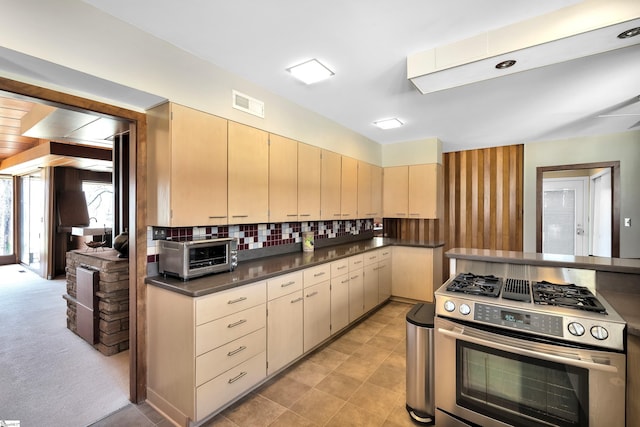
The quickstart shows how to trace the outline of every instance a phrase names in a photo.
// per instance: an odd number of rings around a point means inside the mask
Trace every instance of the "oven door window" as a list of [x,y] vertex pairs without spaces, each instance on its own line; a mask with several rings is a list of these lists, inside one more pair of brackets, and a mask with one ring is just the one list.
[[195,268],[214,265],[223,264],[226,262],[226,245],[212,245],[214,246],[209,246],[190,248],[189,250],[190,264],[190,268]]
[[588,426],[588,377],[589,373],[587,369],[532,358],[502,351],[471,343],[457,340],[457,403],[461,406],[507,423],[519,426],[538,426],[542,425],[563,426]]

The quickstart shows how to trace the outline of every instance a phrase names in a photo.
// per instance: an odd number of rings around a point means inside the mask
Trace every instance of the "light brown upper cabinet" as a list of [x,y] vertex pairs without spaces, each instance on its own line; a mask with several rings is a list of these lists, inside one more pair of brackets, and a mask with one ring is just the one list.
[[298,221],[315,221],[320,219],[321,181],[321,149],[307,144],[299,143],[298,148],[298,196],[297,200],[298,204]]
[[229,224],[261,223],[268,222],[269,194],[269,149],[268,142],[269,136],[267,132],[234,122],[229,121],[228,134],[228,205]]
[[383,210],[384,217],[397,218],[434,219],[442,217],[443,207],[443,173],[441,165],[434,163],[417,165],[390,167],[384,168]]
[[174,103],[166,103],[147,111],[148,131],[147,159],[148,163],[148,224],[169,227],[215,225],[224,225],[228,224],[227,215],[227,120]]
[[269,137],[269,222],[289,222],[298,220],[298,142],[278,135],[270,134]]
[[408,207],[409,187],[408,183],[409,175],[407,166],[397,166],[393,167],[385,167],[383,173],[383,216],[389,218],[408,218]]
[[433,219],[442,217],[443,207],[443,195],[442,166],[436,163],[431,164],[413,165],[409,166],[409,218]]
[[373,218],[381,216],[382,206],[382,168],[362,161],[358,161],[357,193],[358,211],[358,218]]
[[358,215],[358,162],[356,159],[345,156],[342,156],[341,185],[341,201],[340,205],[341,217],[343,219],[356,219]]
[[340,202],[341,204],[341,170],[342,164],[341,159],[342,155],[326,150],[322,149],[321,176],[321,220],[339,220],[341,217]]

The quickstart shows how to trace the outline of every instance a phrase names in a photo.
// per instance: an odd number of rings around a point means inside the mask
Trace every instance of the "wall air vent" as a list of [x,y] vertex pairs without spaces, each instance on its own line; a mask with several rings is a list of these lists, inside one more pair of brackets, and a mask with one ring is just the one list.
[[245,112],[259,117],[264,119],[264,102],[248,96],[244,94],[234,90],[232,90],[232,104],[233,108],[240,110]]

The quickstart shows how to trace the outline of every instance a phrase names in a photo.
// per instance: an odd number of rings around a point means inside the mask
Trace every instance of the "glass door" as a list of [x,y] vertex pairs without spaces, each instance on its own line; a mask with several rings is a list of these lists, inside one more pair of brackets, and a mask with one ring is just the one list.
[[543,180],[543,207],[542,230],[542,252],[546,253],[584,256],[588,255],[588,236],[587,211],[586,204],[589,200],[585,196],[588,184],[586,177],[579,178],[563,179],[550,178]]
[[11,176],[0,176],[0,264],[7,263],[15,263],[14,240],[13,226],[14,222],[13,196],[13,180]]
[[45,191],[42,173],[43,172],[39,171],[34,173],[20,177],[20,189],[19,193],[20,219],[19,223],[20,243],[20,262],[42,275],[42,267],[41,262],[44,252],[44,236]]

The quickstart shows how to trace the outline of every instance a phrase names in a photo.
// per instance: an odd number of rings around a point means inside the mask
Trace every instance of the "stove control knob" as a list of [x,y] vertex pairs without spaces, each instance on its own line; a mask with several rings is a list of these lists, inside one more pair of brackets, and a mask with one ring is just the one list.
[[591,329],[591,335],[595,338],[599,340],[604,340],[608,338],[608,332],[604,327],[600,326],[593,326]]
[[459,310],[461,314],[466,315],[470,314],[471,310],[470,306],[466,304],[462,303],[459,309]]
[[568,324],[568,329],[571,334],[575,336],[581,336],[585,333],[585,329],[583,325],[577,322],[572,322]]
[[444,304],[444,309],[448,312],[453,312],[455,309],[455,304],[453,301],[447,300]]

